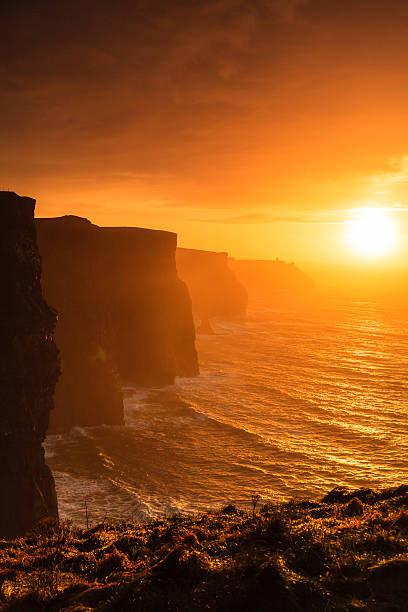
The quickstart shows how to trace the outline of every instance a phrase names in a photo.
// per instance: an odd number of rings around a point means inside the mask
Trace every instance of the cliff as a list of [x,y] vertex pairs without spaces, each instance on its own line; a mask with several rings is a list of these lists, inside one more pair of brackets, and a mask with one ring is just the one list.
[[62,356],[62,376],[56,392],[56,407],[51,429],[65,429],[73,425],[118,424],[123,423],[123,403],[120,384],[141,385],[161,385],[173,383],[175,376],[192,376],[198,374],[198,367],[190,299],[185,284],[178,278],[175,265],[176,235],[166,232],[136,228],[101,228],[84,219],[70,216],[53,219],[41,219],[37,221],[38,239],[44,267],[43,282],[46,298],[60,313],[57,329],[57,341]]
[[108,292],[108,304],[112,319],[112,347],[122,380],[127,383],[145,385],[163,385],[173,383],[175,376],[194,376],[198,374],[198,367],[191,301],[186,285],[178,277],[175,261],[177,235],[169,232],[137,228],[102,228],[103,245],[110,255],[110,270]]
[[237,260],[231,258],[230,265],[236,274],[238,278],[247,288],[250,292],[267,297],[286,299],[299,299],[299,297],[306,295],[312,290],[314,286],[313,282],[309,276],[292,263],[287,263],[278,259],[272,260]]
[[47,219],[37,220],[38,243],[43,263],[43,289],[47,300],[59,313],[56,335],[56,340],[61,356],[62,375],[56,389],[55,406],[49,429],[54,431],[67,429],[76,425],[123,424],[123,402],[117,373],[106,349],[103,321],[105,313],[104,304],[105,297],[104,276],[107,272],[105,262],[106,256],[98,239],[99,229],[87,221],[72,216],[59,219]]
[[53,337],[56,314],[44,301],[41,290],[41,263],[36,242],[34,219],[35,200],[17,195],[11,192],[0,192],[0,279],[2,290],[0,307],[0,537],[14,537],[22,534],[32,527],[36,521],[47,516],[58,516],[53,476],[45,463],[42,444],[46,434],[50,412],[53,407],[53,393],[59,374],[58,354]]
[[194,313],[202,319],[215,316],[230,318],[245,314],[247,303],[247,293],[245,288],[237,278],[234,272],[230,267],[227,253],[178,248],[176,257],[177,267],[180,277],[187,283],[192,299]]

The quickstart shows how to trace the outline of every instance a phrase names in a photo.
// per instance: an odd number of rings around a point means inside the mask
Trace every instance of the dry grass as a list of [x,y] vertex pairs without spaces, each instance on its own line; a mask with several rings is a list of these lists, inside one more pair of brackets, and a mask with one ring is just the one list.
[[147,524],[121,523],[105,523],[86,530],[76,530],[70,524],[44,521],[32,535],[12,542],[0,542],[0,600],[3,610],[95,610],[106,611],[139,610],[149,612],[209,610],[230,611],[305,611],[356,610],[392,612],[408,610],[408,486],[377,492],[362,490],[350,493],[336,489],[320,503],[302,502],[263,506],[254,516],[230,506],[223,511],[191,517],[166,517]]

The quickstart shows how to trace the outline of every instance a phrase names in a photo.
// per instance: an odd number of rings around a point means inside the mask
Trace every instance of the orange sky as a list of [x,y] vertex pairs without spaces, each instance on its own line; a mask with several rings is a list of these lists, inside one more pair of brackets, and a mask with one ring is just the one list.
[[228,251],[235,257],[281,258],[298,262],[353,262],[343,237],[352,210],[366,205],[386,207],[397,221],[399,240],[392,255],[381,262],[386,265],[403,266],[408,262],[408,75],[408,3],[404,0],[159,0],[81,0],[2,0],[0,11],[1,81],[0,118],[2,139],[0,187],[37,198],[37,215],[47,216],[74,213],[106,225],[137,225],[177,231],[181,246]]

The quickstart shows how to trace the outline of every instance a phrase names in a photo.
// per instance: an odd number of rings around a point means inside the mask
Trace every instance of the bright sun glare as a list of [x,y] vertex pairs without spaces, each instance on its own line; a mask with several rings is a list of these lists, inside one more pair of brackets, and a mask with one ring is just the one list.
[[379,257],[388,254],[395,246],[397,238],[396,226],[390,214],[383,210],[378,208],[364,208],[357,211],[354,219],[349,222],[347,235],[349,244],[354,251],[361,256],[368,257]]

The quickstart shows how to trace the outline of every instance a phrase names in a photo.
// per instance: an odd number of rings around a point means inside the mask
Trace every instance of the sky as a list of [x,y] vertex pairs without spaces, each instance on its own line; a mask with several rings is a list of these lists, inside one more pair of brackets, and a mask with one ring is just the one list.
[[225,251],[238,258],[279,258],[297,262],[357,262],[344,237],[349,223],[361,207],[381,208],[395,221],[398,237],[391,253],[375,265],[406,266],[408,261],[408,2],[402,0],[145,0],[2,0],[0,7],[0,95],[0,188],[37,198],[37,216],[77,214],[101,225],[132,225],[177,231],[180,246]]

